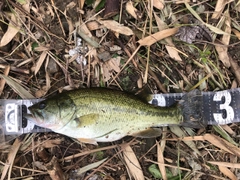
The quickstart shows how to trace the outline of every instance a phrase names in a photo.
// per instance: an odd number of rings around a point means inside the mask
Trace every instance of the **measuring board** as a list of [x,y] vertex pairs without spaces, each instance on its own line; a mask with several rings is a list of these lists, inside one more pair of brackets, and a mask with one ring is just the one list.
[[[240,88],[235,88],[235,89],[213,92],[198,92],[198,96],[201,98],[202,104],[200,108],[201,114],[203,121],[208,125],[221,125],[233,123],[240,122]],[[7,100],[0,99],[0,143],[5,140],[5,136],[12,135],[19,135],[27,133],[42,132],[47,132],[51,130],[43,128],[37,126],[32,122],[27,120],[24,116],[24,114],[30,114],[28,107],[34,104],[43,100],[44,99],[18,99],[20,100],[12,99],[5,99]],[[151,99],[149,103],[155,106],[168,107],[172,105],[182,101],[187,93],[170,93],[166,94],[155,94],[151,95]]]

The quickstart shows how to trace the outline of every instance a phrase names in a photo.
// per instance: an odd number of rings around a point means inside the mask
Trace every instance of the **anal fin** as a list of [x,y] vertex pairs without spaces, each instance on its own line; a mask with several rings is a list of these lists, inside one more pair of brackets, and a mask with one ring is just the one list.
[[77,138],[77,140],[83,143],[93,144],[94,145],[98,145],[97,141],[93,139],[81,138]]
[[132,135],[132,136],[144,138],[151,138],[160,136],[162,132],[161,128],[148,128],[148,129],[141,131],[139,131],[139,132]]

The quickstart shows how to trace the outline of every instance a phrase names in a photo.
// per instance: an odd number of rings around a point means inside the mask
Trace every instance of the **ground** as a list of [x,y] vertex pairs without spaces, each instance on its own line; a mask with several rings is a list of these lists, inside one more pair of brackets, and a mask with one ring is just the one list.
[[[240,51],[240,1],[227,0],[183,1],[179,0],[171,1],[158,0],[144,1],[134,0],[130,1],[120,0],[42,0],[38,1],[26,0],[2,0],[0,4],[0,69],[1,73],[0,90],[1,99],[40,98],[47,98],[58,93],[78,88],[105,87],[135,93],[145,88],[149,93],[162,93],[185,92],[195,89],[203,91],[216,91],[240,87],[239,63]],[[52,133],[36,133],[23,135],[5,142],[1,142],[0,151],[0,165],[1,179],[122,179],[240,179],[239,149],[240,133],[239,123],[220,126],[209,126],[205,128],[197,129],[175,127],[163,127],[163,133],[159,137],[146,139],[127,137],[115,142],[103,143],[96,145],[86,144],[60,134]]]

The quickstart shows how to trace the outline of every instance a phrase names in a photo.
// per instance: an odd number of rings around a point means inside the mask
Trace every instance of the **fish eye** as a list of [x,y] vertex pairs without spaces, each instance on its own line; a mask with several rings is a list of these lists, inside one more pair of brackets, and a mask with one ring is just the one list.
[[46,106],[47,105],[43,102],[40,102],[39,107],[39,109],[44,109]]

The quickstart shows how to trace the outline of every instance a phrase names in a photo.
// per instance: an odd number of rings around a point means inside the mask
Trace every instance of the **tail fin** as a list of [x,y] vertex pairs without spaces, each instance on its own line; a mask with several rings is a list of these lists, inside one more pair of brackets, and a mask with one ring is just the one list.
[[207,126],[207,124],[208,124],[206,119],[203,119],[202,110],[203,101],[202,98],[202,94],[200,90],[195,90],[191,91],[185,95],[183,97],[180,101],[179,104],[179,108],[182,113],[183,118],[183,122],[180,124],[183,126],[194,128],[201,128]]

